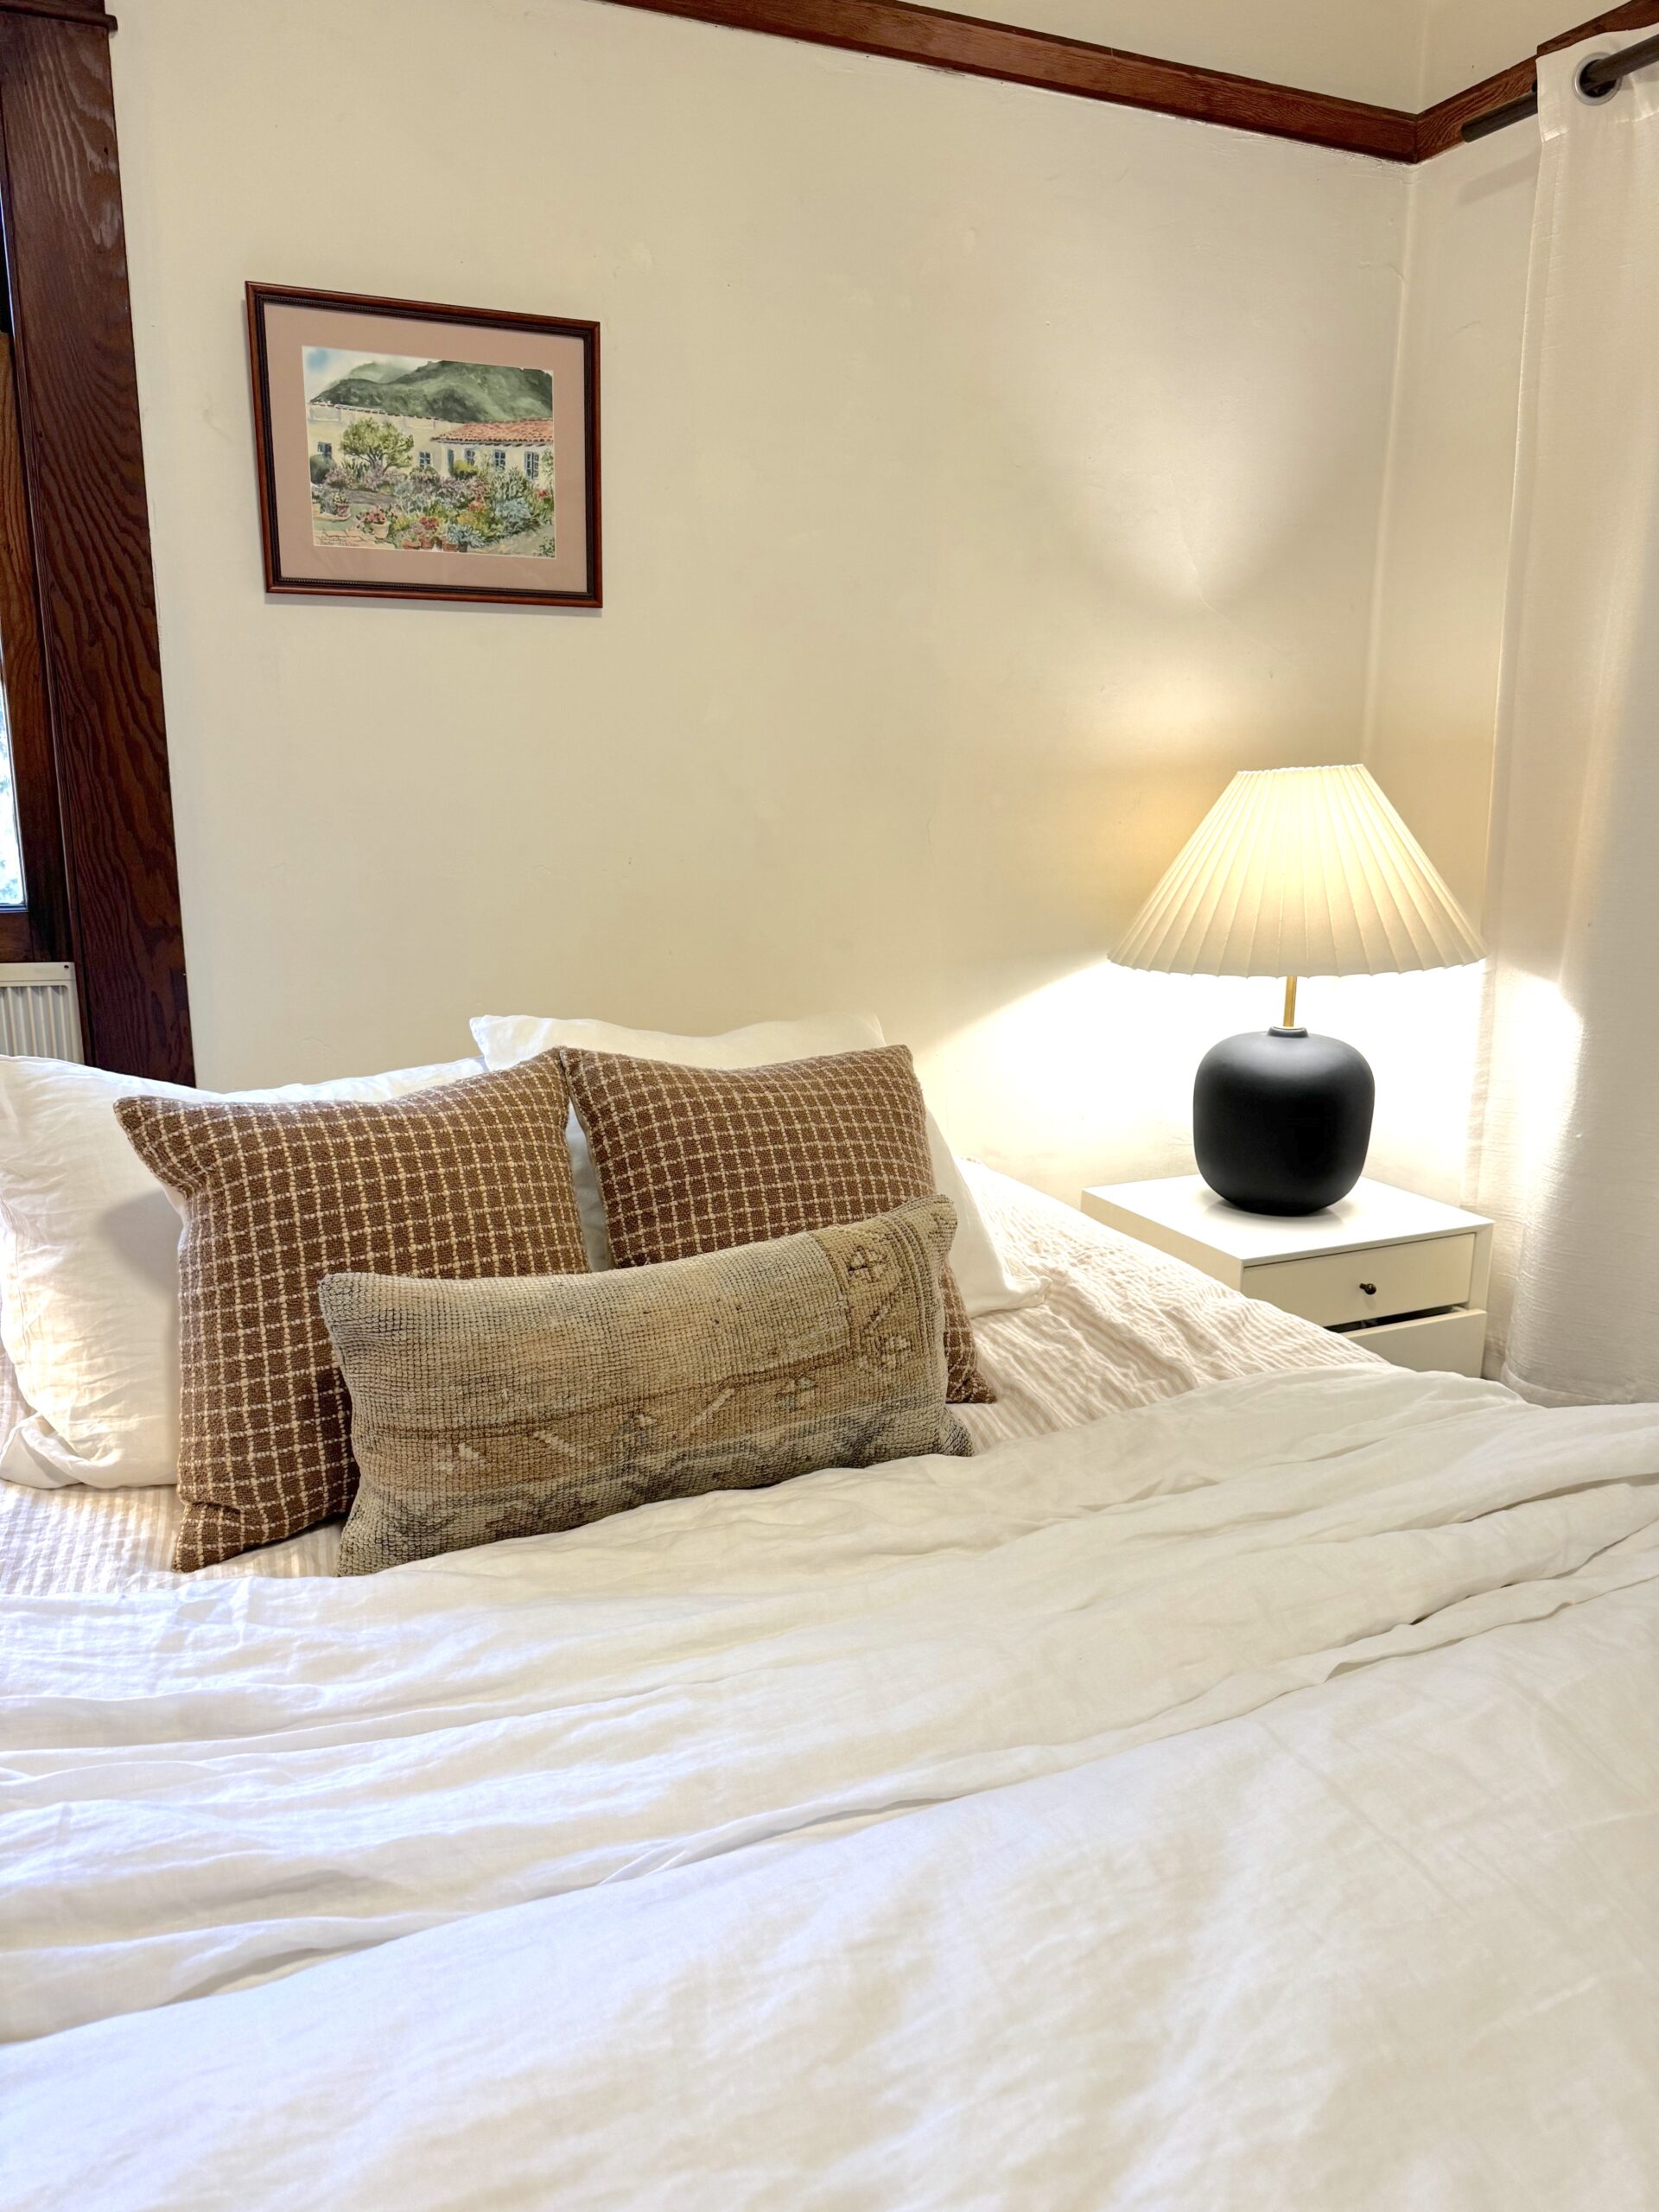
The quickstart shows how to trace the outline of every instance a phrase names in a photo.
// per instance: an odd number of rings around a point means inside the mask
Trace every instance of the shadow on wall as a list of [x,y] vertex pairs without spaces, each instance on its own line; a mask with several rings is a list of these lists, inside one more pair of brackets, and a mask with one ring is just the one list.
[[[957,1146],[1074,1203],[1084,1183],[1192,1173],[1191,1096],[1196,1064],[1218,1039],[1277,1021],[1282,997],[1277,980],[1169,976],[1116,968],[1105,955],[1239,763],[1240,744],[1217,742],[1221,706],[1173,675],[1166,694],[1138,702],[1149,739],[1133,752],[1123,722],[1095,740],[1102,758],[1033,745],[1023,762],[1005,747],[963,779],[934,823],[933,849],[944,960],[927,1006],[883,1005],[889,1034],[911,1041],[934,1104]],[[1379,1094],[1369,1173],[1454,1203],[1462,1196],[1484,969],[1478,966],[1408,975],[1304,979],[1300,1015],[1309,1026],[1347,1039],[1373,1064]],[[1316,757],[1294,740],[1249,743],[1250,766],[1310,765]]]
[[[1280,1017],[1281,987],[1272,980],[1174,976],[1119,968],[1099,959],[1039,979],[1035,967],[979,969],[959,983],[1000,997],[980,1018],[917,1053],[925,1084],[956,1146],[1075,1204],[1078,1160],[1096,1162],[1085,1177],[1103,1182],[1192,1173],[1191,1099],[1194,1071],[1204,1052],[1221,1037],[1268,1026]],[[1484,973],[1484,965],[1411,975],[1315,980],[1304,983],[1298,1012],[1309,1027],[1345,1038],[1370,1060],[1377,1078],[1376,1116],[1367,1173],[1454,1203],[1461,1197]]]

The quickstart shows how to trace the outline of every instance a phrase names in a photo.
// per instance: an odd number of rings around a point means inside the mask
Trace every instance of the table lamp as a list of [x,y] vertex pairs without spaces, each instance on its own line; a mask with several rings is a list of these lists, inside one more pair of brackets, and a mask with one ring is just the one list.
[[1236,1208],[1263,1214],[1299,1215],[1319,1211],[1347,1194],[1363,1171],[1371,1129],[1376,1084],[1368,1062],[1347,1042],[1310,1033],[1294,1021],[1298,977],[1401,972],[1463,964],[1483,957],[1478,938],[1448,887],[1365,766],[1337,765],[1237,772],[1143,905],[1111,958],[1122,966],[1173,973],[1285,977],[1284,1016],[1279,1026],[1220,1041],[1199,1062],[1193,1090],[1193,1142],[1204,1181]]

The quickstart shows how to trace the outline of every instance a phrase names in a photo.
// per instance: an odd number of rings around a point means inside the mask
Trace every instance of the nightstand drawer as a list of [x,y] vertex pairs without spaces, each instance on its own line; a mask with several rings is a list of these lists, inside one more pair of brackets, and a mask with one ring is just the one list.
[[1344,1332],[1348,1341],[1377,1354],[1392,1363],[1421,1371],[1441,1370],[1477,1377],[1481,1375],[1488,1315],[1482,1308],[1458,1308],[1452,1311]]
[[1385,1246],[1376,1246],[1245,1266],[1241,1286],[1244,1293],[1327,1327],[1461,1305],[1469,1296],[1476,1239],[1472,1232]]

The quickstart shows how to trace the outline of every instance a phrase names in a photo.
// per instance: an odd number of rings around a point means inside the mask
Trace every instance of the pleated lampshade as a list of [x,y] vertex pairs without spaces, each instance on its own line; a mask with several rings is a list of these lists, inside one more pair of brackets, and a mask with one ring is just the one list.
[[1480,940],[1446,884],[1364,766],[1353,765],[1240,772],[1231,781],[1144,903],[1111,959],[1122,966],[1184,974],[1301,977],[1409,971],[1464,964],[1482,957]]

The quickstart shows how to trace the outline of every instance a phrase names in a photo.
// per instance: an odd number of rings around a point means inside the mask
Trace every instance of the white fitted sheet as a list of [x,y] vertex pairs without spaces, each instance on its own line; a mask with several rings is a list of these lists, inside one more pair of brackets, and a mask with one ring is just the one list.
[[[969,1179],[1001,1249],[1043,1281],[1046,1294],[1035,1306],[983,1317],[974,1324],[982,1368],[1000,1395],[995,1404],[959,1408],[977,1446],[1052,1431],[1221,1381],[1282,1370],[1370,1364],[1375,1357],[1352,1342],[1232,1291],[993,1170],[966,1162]],[[112,1591],[175,1582],[169,1562],[181,1507],[174,1488],[37,1491],[0,1482],[0,1592],[16,1595]],[[333,1574],[339,1524],[329,1524],[201,1571],[195,1579]]]

